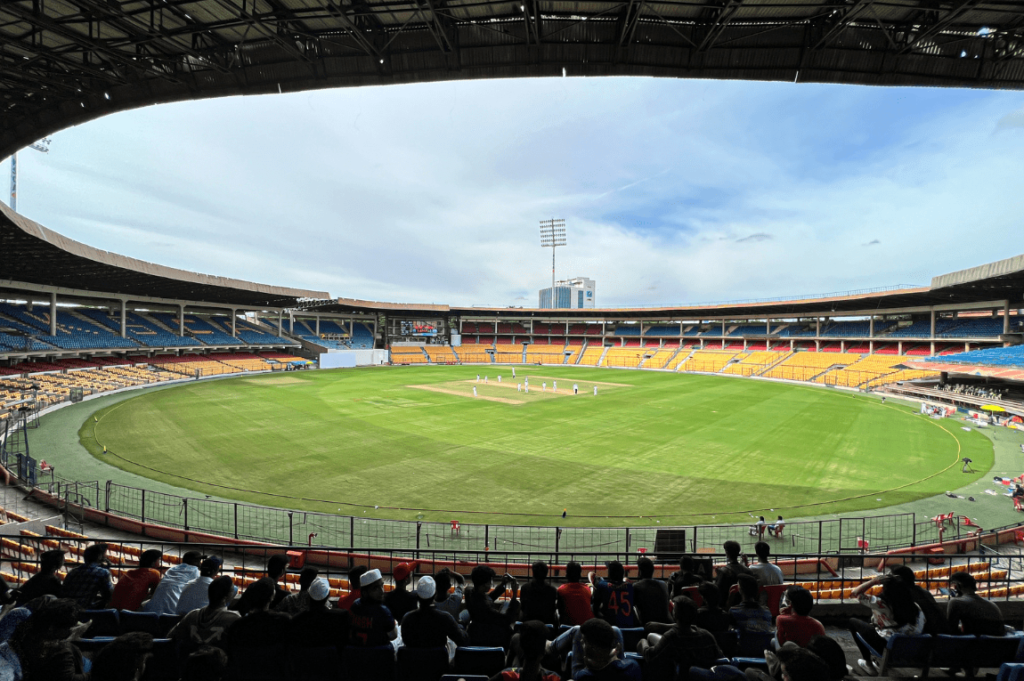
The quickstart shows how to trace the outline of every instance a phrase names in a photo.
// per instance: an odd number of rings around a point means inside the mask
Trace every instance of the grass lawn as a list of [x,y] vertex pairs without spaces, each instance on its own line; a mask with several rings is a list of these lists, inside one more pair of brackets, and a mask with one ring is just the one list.
[[[81,442],[98,458],[129,471],[208,494],[292,508],[393,518],[447,521],[454,511],[483,513],[463,518],[468,522],[552,525],[625,525],[641,515],[673,524],[739,522],[752,512],[781,513],[788,518],[886,507],[955,489],[986,474],[993,461],[992,442],[980,433],[963,431],[956,421],[934,421],[901,406],[837,390],[725,377],[561,367],[518,367],[515,383],[509,366],[406,367],[300,372],[197,383],[146,393],[96,412],[80,429]],[[960,474],[958,456],[972,457],[977,474]],[[516,389],[528,375],[530,394]]]

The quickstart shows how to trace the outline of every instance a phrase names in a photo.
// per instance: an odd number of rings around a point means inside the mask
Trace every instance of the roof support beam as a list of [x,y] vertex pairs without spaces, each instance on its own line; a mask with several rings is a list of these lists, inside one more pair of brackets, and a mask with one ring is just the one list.
[[698,46],[698,51],[706,51],[712,48],[717,39],[726,28],[739,7],[743,4],[743,0],[727,0],[725,3],[717,12],[714,20],[707,29],[705,36]]
[[906,44],[902,49],[897,52],[897,55],[902,55],[910,51],[913,47],[943,31],[966,12],[985,1],[983,0],[964,0],[957,6],[952,8],[943,15],[940,19],[917,35]]

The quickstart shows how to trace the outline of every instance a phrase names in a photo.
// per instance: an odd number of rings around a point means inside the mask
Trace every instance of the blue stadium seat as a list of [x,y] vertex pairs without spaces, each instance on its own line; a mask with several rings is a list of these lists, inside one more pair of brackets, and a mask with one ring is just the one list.
[[969,666],[972,653],[972,649],[976,642],[976,637],[971,635],[936,635],[933,639],[933,645],[929,664],[933,668],[963,668]]
[[874,656],[881,658],[880,675],[885,676],[888,670],[894,668],[920,668],[923,677],[932,663],[933,637],[928,635],[912,635],[894,634],[888,640],[885,650],[880,652],[876,650],[865,641],[859,634],[855,633],[855,638],[869,648]]
[[177,681],[180,677],[180,670],[178,664],[178,647],[175,641],[164,638],[154,638],[152,656],[147,662],[146,669],[141,681]]
[[773,632],[741,632],[738,637],[737,649],[735,655],[736,657],[755,658],[763,658],[764,650],[771,648],[771,642],[774,637]]
[[491,676],[502,670],[505,666],[505,649],[498,647],[488,647],[467,646],[456,649],[453,666],[455,672],[461,674],[478,674]]
[[624,645],[624,651],[627,652],[636,651],[639,641],[644,638],[644,627],[631,627],[629,628],[620,628],[623,637]]
[[405,681],[436,681],[449,671],[449,662],[448,651],[447,647],[429,648],[412,648],[404,646],[397,650],[396,678]]
[[170,631],[175,626],[180,622],[183,616],[174,614],[159,614],[158,616],[160,625],[161,637],[166,636]]
[[139,612],[124,610],[119,613],[121,633],[138,632],[143,632],[148,633],[156,637],[160,637],[166,634],[160,622],[160,617],[157,613]]
[[1024,664],[1020,663],[1003,663],[996,677],[996,681],[1024,681]]
[[82,616],[84,621],[92,622],[86,632],[89,638],[110,637],[115,637],[121,634],[119,616],[117,609],[104,609],[100,610],[84,610]]
[[1024,637],[1014,636],[979,636],[972,650],[974,657],[974,666],[988,668],[997,667],[1006,662],[1018,662],[1022,661],[1020,656]]

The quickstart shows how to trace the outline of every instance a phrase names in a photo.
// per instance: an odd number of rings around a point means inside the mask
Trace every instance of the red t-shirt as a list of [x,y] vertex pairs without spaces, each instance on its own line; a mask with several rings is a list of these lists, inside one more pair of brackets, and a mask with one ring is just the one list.
[[161,574],[158,570],[151,568],[135,568],[120,577],[114,589],[109,608],[136,611],[140,610],[142,604],[152,593],[161,579]]
[[823,625],[813,617],[794,615],[778,615],[776,623],[777,631],[776,635],[780,645],[791,640],[801,647],[806,648],[813,637],[817,635],[824,635],[825,631]]
[[361,595],[361,589],[355,588],[345,595],[340,597],[335,606],[338,609],[350,610],[355,601],[360,599]]
[[569,582],[558,587],[557,593],[565,605],[570,621],[560,623],[571,625],[581,625],[594,617],[591,605],[591,591],[585,584],[577,582]]

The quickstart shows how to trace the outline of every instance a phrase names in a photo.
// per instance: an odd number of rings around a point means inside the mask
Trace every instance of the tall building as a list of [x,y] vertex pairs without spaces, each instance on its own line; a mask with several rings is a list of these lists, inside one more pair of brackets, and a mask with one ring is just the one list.
[[[585,277],[577,277],[568,280],[556,282],[554,289],[555,295],[555,309],[586,309],[595,307],[595,281]],[[539,290],[539,309],[552,309],[552,291],[551,287]]]

